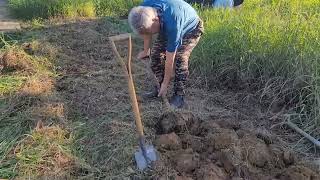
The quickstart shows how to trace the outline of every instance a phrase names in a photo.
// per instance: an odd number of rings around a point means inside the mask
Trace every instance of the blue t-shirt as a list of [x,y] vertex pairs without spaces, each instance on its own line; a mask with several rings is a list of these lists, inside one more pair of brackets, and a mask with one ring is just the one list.
[[222,7],[226,8],[229,7],[233,7],[234,5],[234,1],[232,0],[213,0],[213,6],[216,7]]
[[184,35],[194,30],[199,22],[199,18],[194,8],[183,0],[145,0],[140,6],[147,6],[152,7],[158,10],[159,15],[161,24],[161,28],[160,33],[164,33],[167,38],[167,51],[172,52],[176,51],[181,44],[183,39]]

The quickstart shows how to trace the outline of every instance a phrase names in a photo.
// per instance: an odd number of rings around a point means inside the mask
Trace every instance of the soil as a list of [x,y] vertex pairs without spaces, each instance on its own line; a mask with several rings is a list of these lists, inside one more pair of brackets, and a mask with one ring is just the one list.
[[169,133],[171,134],[166,134],[160,135],[157,139],[155,143],[159,148],[163,149],[176,150],[181,148],[181,141],[179,137],[174,133]]
[[[159,118],[159,132],[170,132],[170,134],[161,134],[156,141],[158,148],[163,150],[161,151],[167,155],[161,161],[167,162],[167,166],[172,167],[177,175],[200,180],[206,179],[211,180],[244,179],[265,179],[296,180],[301,179],[316,180],[320,179],[319,174],[305,166],[298,165],[294,154],[282,148],[276,144],[260,139],[260,135],[253,132],[245,131],[236,123],[219,121],[213,120],[205,122],[190,114],[185,114],[172,112],[168,112]],[[201,129],[201,133],[192,130],[195,126]],[[179,137],[181,138],[182,145],[181,147]],[[240,137],[237,133],[243,134]],[[171,147],[173,143],[175,148]],[[175,133],[179,134],[178,138]]]

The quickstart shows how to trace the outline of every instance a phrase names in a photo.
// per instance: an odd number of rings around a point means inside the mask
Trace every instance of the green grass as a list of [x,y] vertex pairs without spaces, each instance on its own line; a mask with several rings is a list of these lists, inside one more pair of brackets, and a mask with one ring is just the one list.
[[73,167],[72,165],[74,162],[74,158],[71,153],[70,147],[72,142],[72,137],[68,136],[68,132],[60,127],[58,126],[52,126],[50,127],[43,127],[38,129],[34,129],[30,134],[21,140],[15,149],[15,153],[17,161],[17,166],[19,169],[19,173],[18,171],[20,177],[36,177],[40,176],[44,174],[49,175],[55,175],[54,173],[59,171],[61,169],[69,169]]
[[124,16],[128,15],[128,13],[129,9],[136,5],[137,5],[142,1],[140,0],[99,0],[94,0],[94,1],[96,5],[96,9],[97,15],[102,16]]
[[92,0],[88,0],[9,0],[9,6],[11,10],[12,14],[19,18],[24,19],[43,18],[47,18],[56,16],[69,17],[75,17],[79,16],[90,17],[95,16],[95,6]]
[[[4,113],[5,114],[0,116],[1,120],[0,127],[1,131],[0,136],[1,143],[0,144],[0,177],[3,178],[9,178],[14,176],[18,174],[15,170],[15,168],[17,161],[17,159],[13,157],[11,153],[10,153],[18,142],[21,137],[26,133],[30,131],[31,127],[31,124],[33,124],[32,120],[28,114],[27,112],[23,111],[19,112],[16,112]],[[11,107],[7,104],[2,106],[1,108],[2,112],[5,112]],[[13,117],[8,117],[10,113],[12,113]]]
[[25,77],[13,76],[1,76],[0,79],[0,95],[11,93],[12,93],[22,85],[25,79]]
[[[292,115],[297,113],[304,114],[304,121],[295,116],[289,116],[293,120],[302,125],[308,124],[308,132],[318,132],[320,123],[319,111],[320,107],[320,96],[319,92],[320,84],[320,43],[319,39],[320,35],[320,24],[318,23],[320,15],[320,1],[314,0],[301,1],[297,0],[288,1],[284,0],[251,0],[245,2],[243,8],[234,10],[214,9],[199,9],[199,13],[205,23],[205,33],[201,40],[192,57],[192,66],[201,76],[205,76],[212,84],[221,84],[233,88],[251,88],[257,91],[263,101],[290,105]],[[313,133],[316,137],[320,137],[320,133]]]
[[79,0],[9,0],[9,6],[13,15],[14,15],[18,18],[24,19],[47,18],[59,16],[64,17],[82,17],[105,16],[125,16],[128,14],[128,10],[135,5],[142,1],[140,0]]

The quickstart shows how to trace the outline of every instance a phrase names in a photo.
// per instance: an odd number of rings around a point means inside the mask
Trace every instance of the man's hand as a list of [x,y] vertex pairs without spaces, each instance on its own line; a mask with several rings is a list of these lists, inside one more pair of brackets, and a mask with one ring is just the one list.
[[164,96],[166,96],[167,92],[167,89],[170,83],[170,82],[172,75],[174,63],[175,55],[176,55],[176,51],[174,52],[168,52],[167,50],[166,55],[165,70],[164,79],[161,85],[161,87],[158,95],[159,97]]
[[146,58],[150,56],[150,50],[146,51],[142,51],[138,54],[137,58],[141,60]]
[[168,84],[166,84],[162,83],[161,86],[158,96],[159,97],[165,97],[167,93]]
[[150,46],[152,39],[152,34],[142,34],[141,36],[143,37],[144,45],[144,50],[138,54],[137,58],[141,60],[150,56]]

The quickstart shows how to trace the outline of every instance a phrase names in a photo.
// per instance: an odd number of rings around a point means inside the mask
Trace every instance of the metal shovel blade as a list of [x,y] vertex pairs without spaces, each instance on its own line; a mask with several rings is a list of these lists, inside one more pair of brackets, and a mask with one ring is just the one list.
[[157,160],[157,157],[155,148],[151,145],[146,145],[148,146],[144,146],[145,150],[145,157],[141,148],[135,153],[135,160],[137,164],[137,166],[139,170],[143,170],[147,168],[150,163]]

